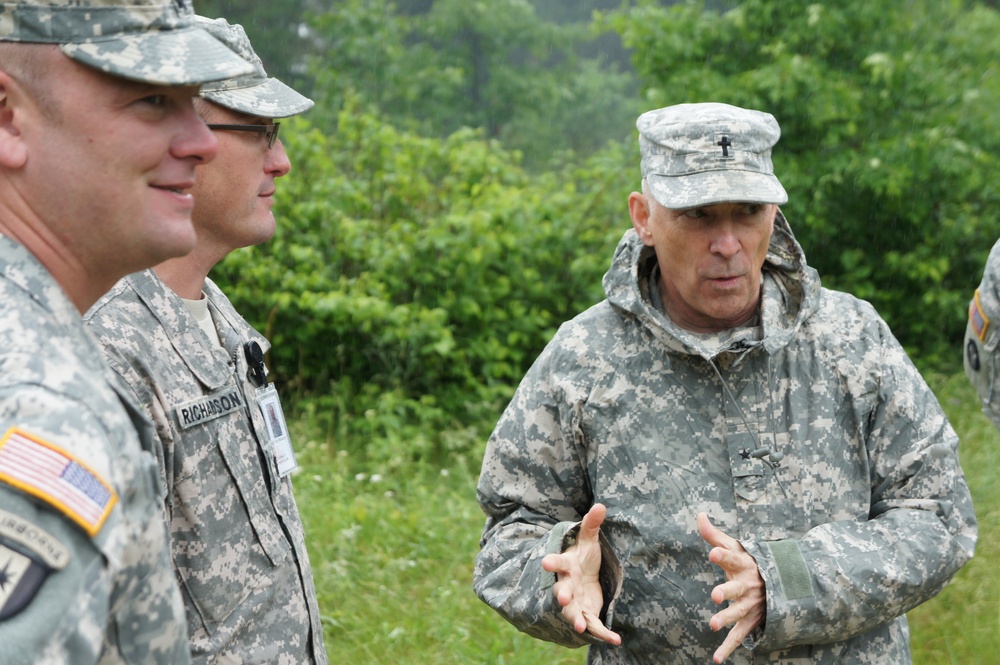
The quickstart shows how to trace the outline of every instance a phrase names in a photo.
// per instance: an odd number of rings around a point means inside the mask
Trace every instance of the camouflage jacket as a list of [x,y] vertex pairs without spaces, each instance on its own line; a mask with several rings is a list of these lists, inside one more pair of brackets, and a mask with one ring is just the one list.
[[970,303],[968,324],[965,340],[964,366],[968,377],[978,392],[984,413],[1000,428],[1000,239],[991,250],[986,264],[982,280]]
[[117,378],[106,369],[97,346],[83,326],[78,312],[55,281],[27,250],[0,235],[0,447],[0,663],[64,664],[189,663],[181,595],[168,567],[167,534],[158,509],[162,498],[148,421],[117,392]]
[[972,554],[977,534],[972,502],[957,456],[958,440],[930,389],[871,305],[845,294],[823,289],[780,213],[766,261],[759,325],[706,337],[677,328],[656,305],[655,255],[631,230],[622,238],[604,282],[607,299],[561,326],[522,381],[489,441],[478,486],[479,501],[488,516],[474,573],[475,593],[520,629],[540,638],[576,647],[594,639],[577,635],[561,617],[551,590],[554,579],[539,566],[544,554],[564,549],[583,515],[595,501],[607,505],[602,566],[607,624],[622,636],[623,646],[591,645],[590,663],[708,663],[725,635],[709,630],[709,618],[720,609],[710,599],[711,588],[725,581],[723,572],[708,561],[709,546],[697,535],[695,516],[703,510],[722,531],[737,538],[756,560],[766,585],[766,622],[753,650],[737,649],[727,663],[897,664],[910,662],[905,612],[937,594]]
[[169,489],[165,505],[170,526],[174,569],[184,592],[193,662],[288,663],[326,663],[317,603],[302,525],[293,496],[290,476],[280,477],[275,464],[275,453],[258,405],[259,388],[250,380],[243,344],[255,340],[265,352],[270,345],[239,315],[222,292],[209,280],[204,288],[224,350],[211,341],[179,298],[150,270],[125,277],[87,313],[86,321],[101,342],[110,367],[124,378],[155,424],[163,479]]

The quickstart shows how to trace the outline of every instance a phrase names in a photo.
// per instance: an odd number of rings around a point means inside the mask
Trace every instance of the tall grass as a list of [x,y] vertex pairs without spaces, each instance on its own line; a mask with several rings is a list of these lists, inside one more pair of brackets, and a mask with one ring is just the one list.
[[[318,440],[307,422],[299,422],[297,440],[301,470],[295,478],[297,499],[305,521],[330,663],[356,665],[403,664],[578,665],[585,662],[585,650],[569,650],[524,636],[481,603],[471,591],[471,572],[483,519],[474,497],[479,460],[459,457],[447,468],[364,469],[347,452],[334,453],[330,443]],[[998,534],[1000,435],[979,411],[973,392],[962,374],[928,377],[962,439],[961,458],[976,502],[981,534],[976,556],[941,595],[910,613],[914,662],[918,665],[1000,663],[1000,579],[994,572]]]

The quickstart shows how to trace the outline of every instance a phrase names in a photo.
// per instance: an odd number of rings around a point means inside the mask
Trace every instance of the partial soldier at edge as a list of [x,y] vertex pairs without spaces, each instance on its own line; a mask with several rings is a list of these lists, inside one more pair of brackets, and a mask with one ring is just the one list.
[[982,279],[969,304],[967,329],[964,342],[964,368],[980,399],[983,412],[989,417],[996,427],[1000,428],[1000,239],[992,248],[986,263]]
[[195,113],[191,100],[200,83],[248,72],[247,64],[193,24],[191,6],[172,0],[81,0],[72,4],[24,1],[0,4],[0,303],[0,587],[0,664],[187,663],[182,600],[169,569],[166,531],[159,511],[160,495],[148,421],[129,404],[79,316],[122,275],[188,251],[193,243],[191,187],[196,165],[214,157],[216,141]]

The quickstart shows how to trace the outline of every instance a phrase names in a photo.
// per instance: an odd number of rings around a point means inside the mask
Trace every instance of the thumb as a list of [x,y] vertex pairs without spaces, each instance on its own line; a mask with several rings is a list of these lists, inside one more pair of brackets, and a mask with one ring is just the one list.
[[578,537],[578,541],[594,542],[598,540],[598,535],[602,524],[606,516],[606,509],[604,505],[599,503],[593,505],[582,520]]
[[721,545],[720,540],[720,533],[711,522],[706,513],[702,512],[697,515],[696,519],[699,535],[707,542],[711,545],[716,546]]

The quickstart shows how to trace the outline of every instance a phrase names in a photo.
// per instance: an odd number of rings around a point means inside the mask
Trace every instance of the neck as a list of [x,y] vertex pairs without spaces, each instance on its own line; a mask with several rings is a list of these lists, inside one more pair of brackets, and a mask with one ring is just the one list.
[[105,293],[124,275],[97,273],[89,269],[60,243],[55,235],[43,226],[36,227],[23,224],[10,224],[5,221],[0,221],[0,234],[22,246],[38,260],[61,288],[69,300],[82,315]]
[[176,293],[179,297],[190,300],[199,300],[203,291],[205,281],[209,272],[216,263],[203,260],[196,256],[197,250],[186,256],[170,259],[155,266],[154,270],[167,287]]

